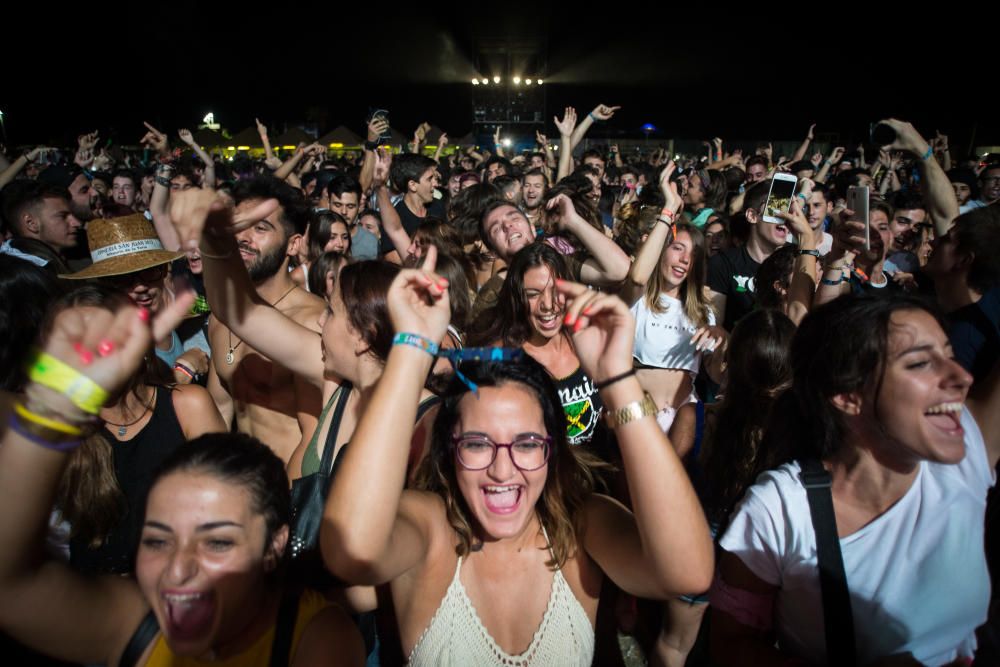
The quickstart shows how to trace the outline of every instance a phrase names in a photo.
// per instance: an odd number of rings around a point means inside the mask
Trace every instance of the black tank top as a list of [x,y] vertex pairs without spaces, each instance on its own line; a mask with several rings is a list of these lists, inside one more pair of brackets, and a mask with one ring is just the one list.
[[144,513],[146,497],[153,475],[162,463],[185,440],[174,409],[171,390],[161,387],[157,390],[151,419],[136,436],[127,441],[119,441],[103,428],[98,432],[112,446],[115,477],[125,497],[119,520],[102,545],[93,548],[78,538],[70,539],[71,565],[79,571],[97,574],[127,574],[133,571],[134,559]]

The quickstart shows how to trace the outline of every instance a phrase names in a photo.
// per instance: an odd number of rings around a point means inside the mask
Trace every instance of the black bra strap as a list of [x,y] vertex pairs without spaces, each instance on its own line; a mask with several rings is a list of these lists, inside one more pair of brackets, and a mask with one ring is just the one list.
[[154,613],[151,609],[140,623],[127,644],[118,663],[120,667],[135,667],[139,659],[159,632],[159,625]]
[[295,591],[287,591],[283,598],[279,609],[269,663],[269,667],[285,667],[289,665],[292,641],[299,607],[299,593]]

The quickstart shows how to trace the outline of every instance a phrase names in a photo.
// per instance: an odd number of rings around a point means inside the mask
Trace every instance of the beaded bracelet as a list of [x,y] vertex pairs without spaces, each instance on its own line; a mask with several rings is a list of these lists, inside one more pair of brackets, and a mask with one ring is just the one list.
[[392,341],[393,345],[407,345],[416,347],[422,349],[432,356],[437,356],[439,351],[439,345],[433,341],[421,335],[410,333],[400,332],[395,335]]
[[32,381],[66,395],[81,410],[95,416],[108,399],[108,393],[91,379],[60,360],[40,350],[29,365],[28,374]]

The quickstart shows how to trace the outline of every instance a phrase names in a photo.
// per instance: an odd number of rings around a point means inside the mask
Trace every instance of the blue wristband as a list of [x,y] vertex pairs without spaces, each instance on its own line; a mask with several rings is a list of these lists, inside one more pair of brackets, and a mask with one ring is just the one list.
[[426,337],[410,333],[400,332],[395,335],[393,341],[393,345],[409,345],[422,349],[432,356],[437,356],[439,351],[439,345]]
[[923,156],[922,155],[922,159],[925,161],[931,158],[932,157],[934,152],[932,147],[929,145],[927,150]]

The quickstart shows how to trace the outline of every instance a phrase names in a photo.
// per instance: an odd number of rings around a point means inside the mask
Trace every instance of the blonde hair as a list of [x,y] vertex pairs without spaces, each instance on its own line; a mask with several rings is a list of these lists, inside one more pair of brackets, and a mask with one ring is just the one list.
[[[707,260],[704,235],[699,228],[687,223],[679,223],[674,227],[675,232],[664,245],[660,259],[681,232],[687,232],[692,242],[690,266],[680,292],[680,300],[688,319],[698,327],[707,326],[709,322],[708,316],[710,304],[704,288],[706,280]],[[667,309],[660,304],[660,296],[666,289],[662,273],[658,264],[647,283],[644,298],[647,306],[653,313],[663,313]]]

